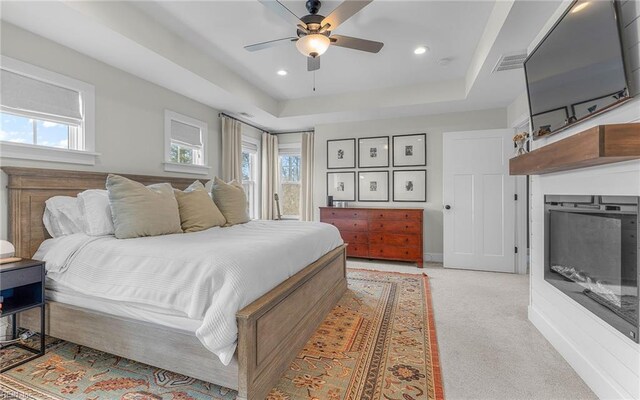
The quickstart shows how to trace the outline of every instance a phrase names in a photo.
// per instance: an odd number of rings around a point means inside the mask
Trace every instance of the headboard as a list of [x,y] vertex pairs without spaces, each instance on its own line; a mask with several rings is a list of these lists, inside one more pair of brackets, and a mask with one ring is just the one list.
[[[8,176],[8,203],[9,218],[8,225],[9,240],[16,247],[16,257],[31,258],[42,242],[49,237],[42,220],[45,207],[45,201],[51,197],[60,195],[69,196],[74,196],[87,189],[104,189],[108,173],[13,167],[0,167]],[[195,178],[181,178],[137,175],[117,174],[147,185],[166,182],[178,189],[184,189],[194,182]]]

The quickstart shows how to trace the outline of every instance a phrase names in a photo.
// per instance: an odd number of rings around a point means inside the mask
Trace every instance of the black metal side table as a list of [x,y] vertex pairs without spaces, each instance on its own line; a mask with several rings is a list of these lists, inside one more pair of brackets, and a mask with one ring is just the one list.
[[1,306],[0,317],[10,316],[12,325],[12,337],[10,341],[18,339],[17,313],[40,307],[40,349],[35,349],[18,342],[10,344],[4,347],[16,346],[34,354],[32,356],[0,369],[0,373],[41,356],[45,354],[45,263],[41,261],[25,259],[19,261],[0,265],[0,300]]

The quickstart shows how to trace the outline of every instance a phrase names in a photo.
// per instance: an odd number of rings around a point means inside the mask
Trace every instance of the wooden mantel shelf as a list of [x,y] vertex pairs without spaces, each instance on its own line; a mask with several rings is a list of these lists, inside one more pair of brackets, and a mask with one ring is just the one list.
[[552,143],[510,160],[510,175],[535,175],[563,171],[636,159],[640,159],[640,123],[628,123],[623,124],[599,125],[556,142]]

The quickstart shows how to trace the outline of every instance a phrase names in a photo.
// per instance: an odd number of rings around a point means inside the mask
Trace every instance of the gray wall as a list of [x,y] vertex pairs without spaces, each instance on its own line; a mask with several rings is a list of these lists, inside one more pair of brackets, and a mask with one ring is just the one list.
[[[442,152],[443,134],[447,132],[503,128],[507,127],[507,113],[505,108],[488,110],[403,118],[323,125],[316,126],[314,149],[315,158],[314,179],[314,200],[315,218],[319,219],[319,207],[326,205],[326,181],[327,165],[326,142],[331,139],[373,137],[371,136],[389,136],[416,133],[427,133],[427,177],[427,203],[421,203],[350,203],[354,205],[392,207],[424,207],[424,252],[432,259],[441,260],[443,249],[442,179]],[[336,171],[358,171],[358,168],[349,170],[331,170]],[[393,168],[389,167],[390,181]],[[374,170],[385,170],[385,168],[377,168]]]
[[[4,165],[145,174],[150,175],[166,175],[185,176],[189,175],[166,173],[163,168],[164,154],[164,110],[169,109],[207,122],[209,131],[208,144],[208,159],[211,167],[210,177],[218,173],[220,162],[220,124],[216,110],[115,68],[24,30],[3,21],[1,25],[0,54],[5,55],[94,85],[96,98],[96,152],[101,153],[95,166],[84,166],[69,164],[9,159],[2,158],[0,149],[0,164]],[[1,190],[0,205],[0,238],[7,239],[7,205],[6,174],[2,173],[0,179]]]

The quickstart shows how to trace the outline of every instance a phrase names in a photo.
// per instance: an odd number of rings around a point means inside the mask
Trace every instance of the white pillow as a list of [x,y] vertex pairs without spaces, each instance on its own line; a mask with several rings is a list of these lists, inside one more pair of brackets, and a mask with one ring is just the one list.
[[78,194],[80,208],[83,212],[85,217],[85,227],[84,231],[87,235],[94,236],[114,235],[114,228],[108,194],[107,190],[91,189]]
[[55,238],[85,231],[84,230],[84,216],[80,207],[78,199],[74,197],[64,196],[55,196],[45,201],[45,209],[43,217],[43,222],[50,235]]

